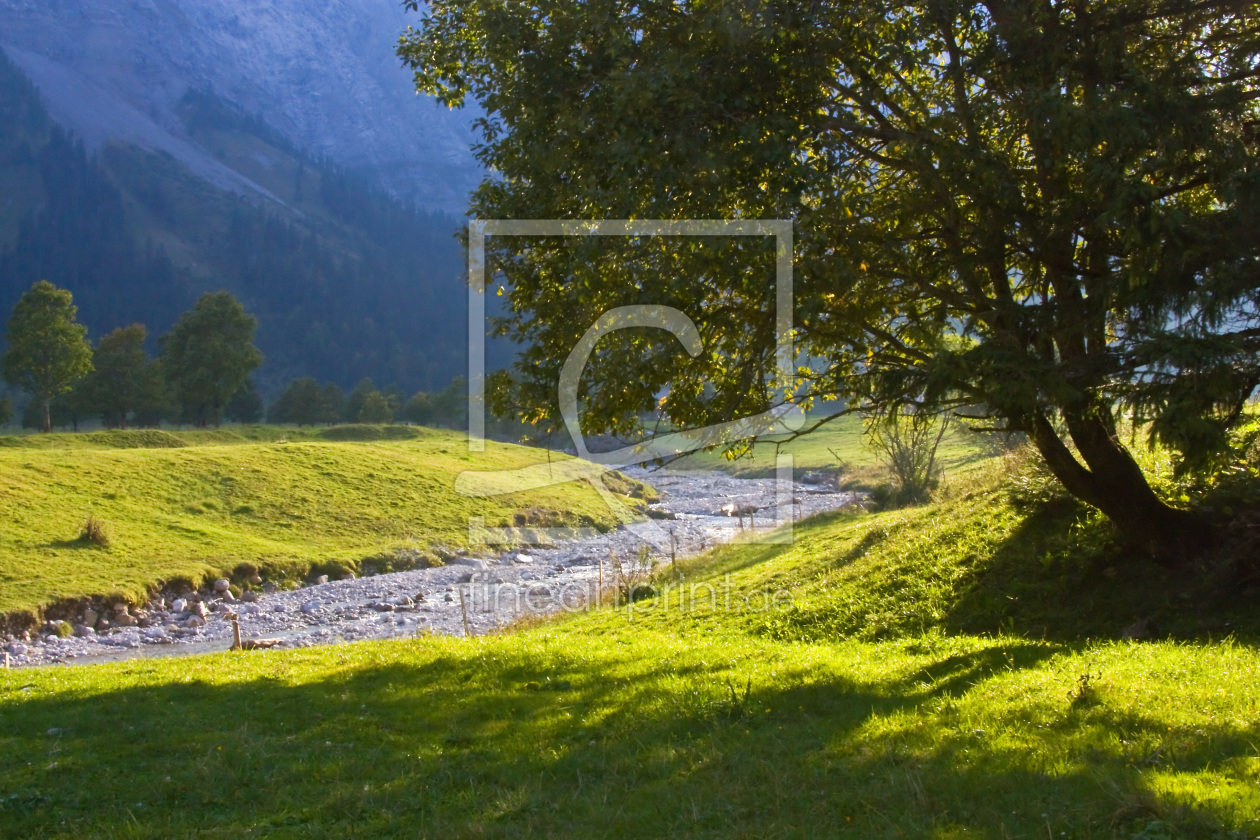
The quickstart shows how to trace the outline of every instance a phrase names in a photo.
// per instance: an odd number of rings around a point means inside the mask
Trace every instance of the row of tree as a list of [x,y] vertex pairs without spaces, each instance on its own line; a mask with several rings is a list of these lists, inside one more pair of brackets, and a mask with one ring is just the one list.
[[268,420],[273,423],[304,425],[329,425],[341,422],[382,424],[403,421],[414,424],[463,428],[467,422],[466,380],[459,376],[443,391],[435,393],[419,392],[407,398],[395,388],[377,390],[370,379],[363,379],[347,398],[334,382],[321,386],[314,378],[306,377],[292,382],[268,410]]
[[[160,354],[154,359],[144,349],[149,334],[142,323],[119,328],[101,338],[92,348],[70,292],[40,280],[19,300],[8,323],[8,350],[0,360],[0,371],[8,382],[31,394],[22,424],[45,431],[98,416],[106,427],[157,426],[163,421],[204,427],[225,418],[244,423],[262,421],[264,402],[250,376],[264,358],[253,343],[257,322],[228,292],[207,293],[159,340]],[[291,382],[266,412],[270,422],[303,425],[330,424],[343,422],[388,423],[398,420],[425,425],[465,426],[467,417],[464,381],[459,377],[445,390],[432,394],[421,391],[408,398],[395,388],[377,389],[370,378],[362,380],[347,397],[335,383],[320,384],[308,376]],[[8,422],[14,412],[7,398],[0,400],[0,426]]]
[[44,432],[52,431],[54,400],[75,419],[99,414],[107,426],[125,427],[129,422],[152,425],[174,408],[181,420],[201,427],[218,422],[224,408],[264,359],[253,343],[257,322],[228,292],[207,293],[159,340],[160,356],[152,360],[143,348],[148,332],[142,323],[120,328],[101,338],[94,350],[87,339],[87,328],[77,322],[77,310],[70,292],[41,279],[19,299],[8,322],[7,350],[0,359],[0,371],[6,381],[29,392]]

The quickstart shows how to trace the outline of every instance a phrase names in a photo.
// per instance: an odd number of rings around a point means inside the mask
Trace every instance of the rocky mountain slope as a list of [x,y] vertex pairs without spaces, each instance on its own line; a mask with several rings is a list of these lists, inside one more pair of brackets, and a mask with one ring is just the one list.
[[463,256],[454,234],[462,222],[454,215],[418,209],[374,186],[366,177],[303,153],[261,120],[206,92],[187,90],[173,109],[180,121],[177,147],[148,147],[108,138],[89,151],[78,137],[56,123],[34,84],[0,51],[0,324],[30,284],[43,278],[71,291],[92,340],[135,321],[147,325],[151,337],[160,336],[202,292],[228,289],[259,319],[258,342],[267,359],[255,383],[270,399],[292,378],[313,376],[349,387],[364,376],[410,393],[416,389],[440,390],[465,369],[466,315]]
[[480,177],[480,168],[469,151],[469,114],[450,111],[417,95],[392,50],[404,27],[417,20],[396,0],[330,0],[320,3],[291,0],[0,0],[0,47],[34,81],[54,118],[83,138],[91,150],[112,139],[171,156],[214,185],[233,191],[268,193],[266,187],[203,147],[188,132],[176,109],[189,91],[205,91],[259,118],[303,152],[365,175],[390,191],[432,209],[462,214],[466,195]]

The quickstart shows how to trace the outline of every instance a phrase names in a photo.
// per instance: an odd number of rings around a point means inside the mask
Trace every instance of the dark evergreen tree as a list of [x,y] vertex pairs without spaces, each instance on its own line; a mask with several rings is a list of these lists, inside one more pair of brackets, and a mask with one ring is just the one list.
[[455,429],[466,429],[468,424],[468,402],[467,381],[463,376],[455,378],[445,389],[432,397],[432,420],[434,424]]
[[364,422],[362,415],[368,399],[371,395],[379,393],[370,378],[364,378],[358,382],[347,399],[345,410],[343,417],[346,422],[353,423]]
[[386,396],[381,391],[372,391],[365,396],[358,415],[358,422],[377,424],[385,424],[393,421],[393,411]]
[[327,383],[321,391],[320,407],[317,422],[328,425],[340,422],[344,416],[346,409],[346,397],[335,383]]

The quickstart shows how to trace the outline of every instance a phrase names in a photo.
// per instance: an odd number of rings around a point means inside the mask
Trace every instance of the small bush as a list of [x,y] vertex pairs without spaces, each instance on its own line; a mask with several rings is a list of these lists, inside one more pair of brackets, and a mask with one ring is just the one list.
[[614,551],[610,556],[613,586],[617,605],[622,605],[657,596],[658,592],[653,583],[651,552],[646,546],[642,546],[635,560],[624,564]]
[[893,479],[892,489],[885,503],[878,507],[897,507],[926,503],[939,482],[941,467],[937,460],[937,451],[950,427],[950,418],[946,415],[940,416],[921,411],[895,410],[890,414],[867,417],[865,432],[868,446],[884,463]]
[[90,513],[82,525],[78,538],[79,542],[90,543],[104,548],[109,546],[111,541],[105,522]]

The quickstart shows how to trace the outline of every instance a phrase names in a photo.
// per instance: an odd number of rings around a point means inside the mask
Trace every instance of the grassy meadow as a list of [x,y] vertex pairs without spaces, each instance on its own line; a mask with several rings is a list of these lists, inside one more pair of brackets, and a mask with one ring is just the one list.
[[[567,484],[510,496],[471,498],[454,492],[455,475],[465,470],[503,470],[539,462],[539,451],[488,442],[485,453],[470,455],[463,434],[403,427],[350,427],[311,430],[247,427],[199,432],[123,431],[0,438],[0,596],[0,614],[35,610],[64,598],[120,594],[136,600],[157,581],[185,578],[194,583],[231,572],[242,563],[255,564],[271,579],[301,579],[314,569],[357,572],[363,560],[403,548],[456,548],[468,543],[468,516],[483,516],[490,526],[515,526],[521,513],[529,524],[615,525],[618,517],[587,484]],[[104,522],[109,545],[78,539],[81,527],[89,514]]]
[[[777,453],[791,454],[795,471],[820,471],[838,476],[845,487],[866,488],[887,480],[887,474],[876,452],[867,445],[862,418],[857,415],[844,415],[828,422],[807,434],[792,440],[788,434],[768,434],[761,436],[742,456],[731,459],[719,451],[693,453],[674,462],[672,466],[678,469],[717,469],[743,477],[769,477],[774,475]],[[970,432],[959,423],[953,423],[940,444],[937,455],[939,463],[948,471],[956,471],[965,466],[976,463],[993,454],[990,437]],[[807,427],[821,419],[811,414]]]
[[[1114,546],[1106,522],[1053,492],[1018,462],[988,461],[957,477],[948,496],[926,507],[868,515],[825,515],[797,524],[791,545],[736,543],[657,574],[654,597],[563,616],[486,638],[435,638],[0,673],[0,835],[15,837],[622,837],[1087,838],[1240,840],[1260,835],[1260,636],[1250,594],[1222,590],[1211,574],[1158,572]],[[1123,628],[1141,618],[1157,627],[1146,640],[1122,641]]]

